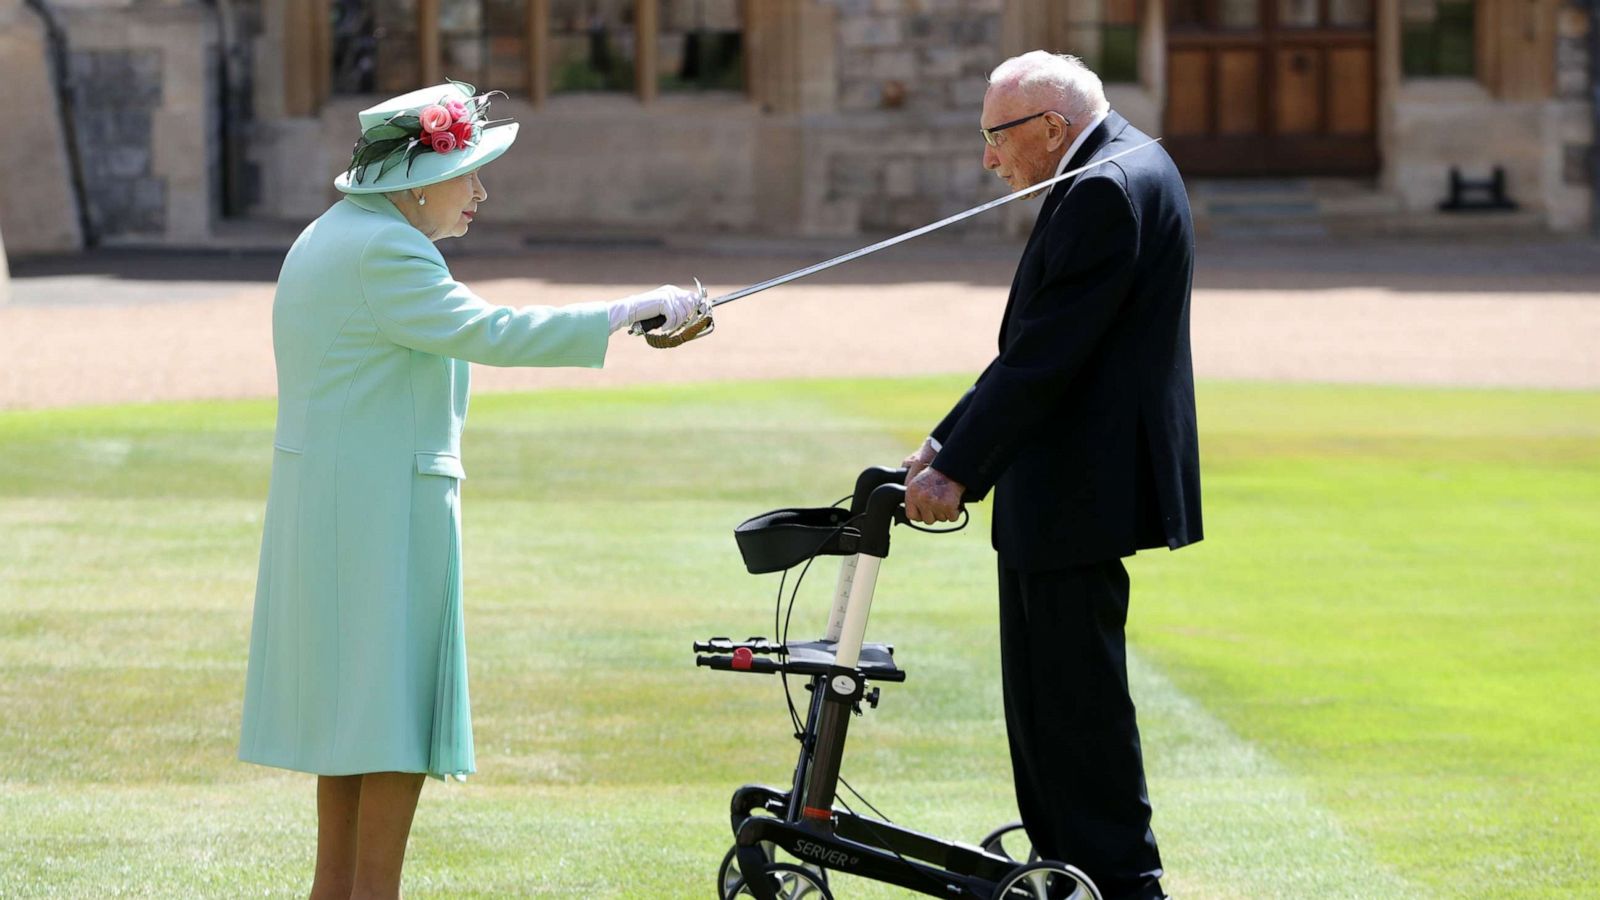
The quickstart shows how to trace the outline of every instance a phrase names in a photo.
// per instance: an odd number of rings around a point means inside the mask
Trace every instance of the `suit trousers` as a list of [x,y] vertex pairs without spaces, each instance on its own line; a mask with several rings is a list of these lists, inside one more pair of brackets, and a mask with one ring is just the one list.
[[1085,870],[1108,900],[1143,900],[1162,897],[1159,879],[1163,873],[1153,830],[1134,706],[1128,690],[1124,632],[1129,600],[1129,577],[1120,559],[1043,572],[1020,572],[999,559],[1000,646],[1005,714],[1019,811],[1038,856],[1069,863]]

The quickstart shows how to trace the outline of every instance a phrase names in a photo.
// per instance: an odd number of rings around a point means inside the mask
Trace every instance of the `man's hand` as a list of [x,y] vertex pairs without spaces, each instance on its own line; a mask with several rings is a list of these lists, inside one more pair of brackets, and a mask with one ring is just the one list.
[[906,497],[907,518],[923,524],[954,521],[959,517],[965,486],[949,478],[931,467],[924,467],[916,477],[908,479]]
[[918,450],[909,455],[902,461],[901,466],[908,470],[906,480],[907,486],[926,468],[934,461],[940,448],[932,437],[928,437]]

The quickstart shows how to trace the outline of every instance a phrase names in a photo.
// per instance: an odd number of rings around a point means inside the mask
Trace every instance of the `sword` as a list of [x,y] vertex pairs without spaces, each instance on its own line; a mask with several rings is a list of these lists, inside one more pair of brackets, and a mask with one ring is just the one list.
[[[938,221],[841,255],[731,292],[707,301],[704,288],[695,280],[700,291],[704,313],[684,328],[690,328],[707,319],[714,308],[775,287],[792,282],[880,251],[1022,198],[1032,196],[1063,181],[1159,142],[1161,138],[1156,138],[966,210]],[[665,317],[660,315],[635,323],[630,329],[631,334],[643,334],[666,323]]]

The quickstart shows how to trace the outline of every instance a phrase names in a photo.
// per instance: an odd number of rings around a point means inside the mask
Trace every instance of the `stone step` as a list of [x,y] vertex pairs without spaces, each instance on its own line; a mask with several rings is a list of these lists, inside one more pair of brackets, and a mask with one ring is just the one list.
[[1271,238],[1453,236],[1536,235],[1546,231],[1540,214],[1525,211],[1482,213],[1407,212],[1393,211],[1296,217],[1270,216],[1195,216],[1195,229],[1200,236],[1222,238]]
[[1335,233],[1343,235],[1428,236],[1447,237],[1451,236],[1538,235],[1548,231],[1544,218],[1540,213],[1522,210],[1512,211],[1453,212],[1428,211],[1424,212],[1396,212],[1391,214],[1368,216],[1344,216],[1336,219],[1337,229]]
[[1197,232],[1204,236],[1235,238],[1303,238],[1374,235],[1486,235],[1515,232],[1539,232],[1543,219],[1536,213],[1520,211],[1449,212],[1404,210],[1399,196],[1384,192],[1370,179],[1325,178],[1197,180],[1189,186]]
[[1195,209],[1195,214],[1219,218],[1297,219],[1318,217],[1324,213],[1319,203],[1312,199],[1299,200],[1245,201],[1234,200],[1224,201],[1212,200]]
[[1266,195],[1305,195],[1313,192],[1313,183],[1317,179],[1297,178],[1197,178],[1189,181],[1187,186],[1191,197],[1224,197],[1228,198],[1259,197]]
[[1294,219],[1272,218],[1214,218],[1202,219],[1197,217],[1195,223],[1196,232],[1201,237],[1239,239],[1249,238],[1286,239],[1321,238],[1330,236],[1331,232],[1327,223],[1315,218]]

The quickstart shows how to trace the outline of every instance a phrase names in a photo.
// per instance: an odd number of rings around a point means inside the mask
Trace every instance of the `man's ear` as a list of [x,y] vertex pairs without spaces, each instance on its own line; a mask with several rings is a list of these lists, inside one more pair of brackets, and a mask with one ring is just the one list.
[[1047,148],[1053,151],[1063,146],[1067,143],[1066,139],[1067,125],[1065,118],[1056,113],[1050,112],[1045,117],[1049,130]]

